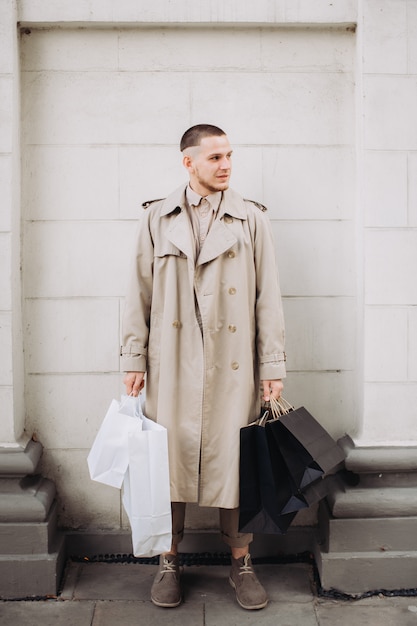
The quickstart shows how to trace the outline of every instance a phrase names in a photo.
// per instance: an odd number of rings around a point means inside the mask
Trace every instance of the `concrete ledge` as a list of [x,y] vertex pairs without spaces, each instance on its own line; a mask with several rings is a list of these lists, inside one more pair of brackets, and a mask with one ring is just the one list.
[[336,589],[345,593],[356,594],[383,589],[391,590],[396,589],[410,589],[416,587],[417,557],[417,551],[395,551],[391,552],[360,552],[316,554],[316,559],[322,586],[325,590]]
[[356,447],[350,436],[346,436],[338,441],[339,445],[344,449],[346,456],[345,466],[348,470],[359,474],[392,472],[412,472],[417,471],[417,447],[412,446],[408,447],[391,446],[381,447]]
[[47,553],[53,550],[53,546],[56,542],[57,526],[57,505],[55,501],[45,522],[0,523],[0,555],[37,554]]
[[334,491],[328,498],[332,512],[335,517],[384,517],[417,516],[417,487],[398,487],[376,488],[372,489],[371,488],[352,487],[344,491],[340,490]]
[[319,515],[320,552],[314,552],[323,588],[328,589],[332,588],[350,594],[359,594],[368,591],[416,588],[417,556],[415,537],[417,532],[417,457],[415,448],[370,448],[352,449],[353,441],[346,437],[342,443],[346,453],[346,467],[348,471],[343,474],[345,480],[335,484],[325,503],[321,503]]
[[30,440],[25,448],[19,449],[0,448],[0,476],[23,476],[34,473],[41,457],[43,448],[41,444],[32,440]]
[[57,539],[52,552],[43,554],[18,554],[0,555],[0,599],[15,599],[42,596],[52,596],[58,593],[65,562],[64,537],[60,535]]
[[56,491],[54,483],[40,475],[22,477],[20,478],[4,478],[0,477],[0,522],[16,522],[20,523],[37,521],[42,522],[46,520],[55,497]]
[[0,449],[0,597],[10,599],[52,595],[57,593],[65,561],[65,538],[57,529],[57,508],[55,499],[56,491],[54,483],[38,474],[35,474],[42,451],[41,445],[31,441],[25,449],[10,451],[6,449]]
[[370,551],[374,552],[399,551],[414,551],[416,547],[417,525],[417,516],[390,518],[333,518],[324,502],[320,507],[319,516],[323,539],[322,545],[324,552],[345,552]]

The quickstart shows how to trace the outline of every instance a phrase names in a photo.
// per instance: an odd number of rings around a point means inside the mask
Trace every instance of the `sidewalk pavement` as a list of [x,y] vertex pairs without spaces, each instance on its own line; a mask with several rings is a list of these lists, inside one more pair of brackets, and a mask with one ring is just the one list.
[[133,626],[236,626],[417,626],[417,597],[392,597],[374,596],[361,600],[336,600],[316,596],[312,565],[304,563],[254,565],[258,576],[268,592],[270,602],[265,609],[258,611],[245,611],[237,604],[234,592],[228,582],[229,567],[224,565],[186,565],[183,569],[184,602],[176,609],[164,609],[154,606],[149,599],[150,587],[158,566],[149,564],[96,562],[88,563],[68,562],[61,591],[57,598],[32,601],[0,601],[0,624],[12,624],[16,626]]

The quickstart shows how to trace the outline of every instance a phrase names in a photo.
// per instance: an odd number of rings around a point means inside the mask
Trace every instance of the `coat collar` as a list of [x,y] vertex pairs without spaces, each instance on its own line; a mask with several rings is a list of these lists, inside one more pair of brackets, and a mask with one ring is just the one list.
[[[247,213],[243,198],[235,191],[230,188],[223,192],[223,197],[219,209],[219,219],[227,214],[238,219],[245,220],[247,219]],[[167,215],[178,209],[185,210],[185,192],[187,185],[183,185],[178,188],[163,201],[161,212],[161,216]]]
[[[211,227],[206,240],[197,259],[197,265],[201,265],[210,261],[219,256],[231,248],[237,241],[235,236],[222,219],[226,215],[242,220],[247,220],[246,208],[241,196],[232,190],[228,189],[223,193],[223,197],[219,207],[218,215]],[[186,208],[185,192],[186,186],[181,186],[165,199],[161,209],[161,216],[166,216],[178,212],[168,231],[167,236],[170,241],[190,259],[194,259],[194,246],[190,223]]]

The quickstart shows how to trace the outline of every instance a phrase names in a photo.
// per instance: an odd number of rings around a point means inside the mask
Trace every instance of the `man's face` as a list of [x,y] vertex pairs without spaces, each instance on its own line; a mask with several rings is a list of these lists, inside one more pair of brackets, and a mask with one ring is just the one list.
[[203,138],[199,146],[194,147],[184,150],[184,154],[183,163],[189,173],[190,179],[190,185],[193,190],[203,196],[219,191],[225,190],[229,187],[229,183],[231,172],[231,160],[232,150],[226,135],[220,136],[212,136]]

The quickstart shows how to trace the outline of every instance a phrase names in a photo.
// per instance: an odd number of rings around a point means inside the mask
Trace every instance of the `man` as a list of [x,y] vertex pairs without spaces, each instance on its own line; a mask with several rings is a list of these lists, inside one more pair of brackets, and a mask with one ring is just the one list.
[[160,557],[160,567],[151,590],[151,599],[157,606],[172,607],[180,605],[181,595],[177,550],[183,535],[186,502],[198,502],[201,506],[219,507],[221,533],[232,552],[232,566],[229,581],[236,591],[237,600],[244,609],[259,609],[267,605],[267,597],[252,568],[249,551],[252,535],[239,532],[239,430],[257,416],[260,406],[260,386],[266,402],[272,393],[277,399],[281,393],[285,374],[284,325],[270,224],[261,205],[243,199],[229,188],[232,150],[226,134],[215,126],[200,124],[185,131],[180,146],[189,180],[166,199],[144,204],[146,211],[141,217],[133,271],[127,294],[123,326],[122,367],[126,373],[124,381],[127,393],[137,395],[143,386],[146,372],[146,415],[167,427],[170,466],[173,536],[171,552]]

